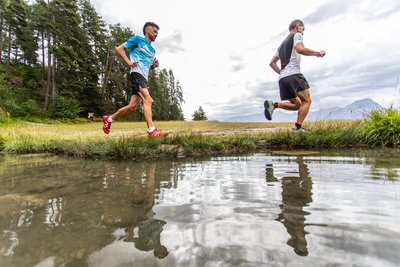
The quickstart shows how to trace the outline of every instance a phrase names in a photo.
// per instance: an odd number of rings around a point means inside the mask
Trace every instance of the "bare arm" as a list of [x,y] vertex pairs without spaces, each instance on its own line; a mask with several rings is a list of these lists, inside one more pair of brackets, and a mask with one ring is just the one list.
[[325,51],[323,50],[319,51],[315,51],[305,47],[303,43],[297,43],[295,47],[296,52],[302,55],[309,56],[324,57],[325,55]]
[[121,45],[116,48],[116,52],[125,62],[125,63],[131,67],[136,67],[138,63],[139,62],[134,62],[130,61],[130,60],[126,54],[125,49],[126,48],[122,45]]
[[280,74],[281,70],[279,66],[278,67],[277,63],[279,60],[280,59],[276,56],[274,56],[271,60],[270,64],[269,65],[276,73]]

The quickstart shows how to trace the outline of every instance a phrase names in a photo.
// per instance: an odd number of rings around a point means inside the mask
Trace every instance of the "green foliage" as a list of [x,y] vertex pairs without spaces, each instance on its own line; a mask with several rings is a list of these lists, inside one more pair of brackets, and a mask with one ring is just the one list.
[[71,119],[78,115],[78,113],[82,110],[77,100],[73,98],[61,96],[56,96],[55,99],[51,101],[50,108],[51,116],[54,118],[67,118]]
[[9,124],[13,122],[13,119],[10,118],[9,114],[1,109],[0,110],[0,125]]
[[[11,1],[5,1],[1,3],[0,8],[1,17],[4,19],[4,23],[3,28],[8,28],[11,43],[6,44],[12,46],[15,50],[16,60],[20,62],[24,62],[26,61],[30,64],[34,64],[36,61],[36,55],[35,51],[37,46],[36,44],[32,26],[30,23],[30,19],[29,6],[22,0],[15,0]],[[20,49],[24,54],[20,57],[17,56]],[[12,58],[8,57],[6,62],[10,63],[11,59]]]
[[[6,145],[6,140],[1,134],[0,136],[0,152],[3,151]],[[1,121],[1,116],[0,119]]]
[[149,82],[148,87],[154,101],[153,104],[153,117],[157,120],[184,120],[183,112],[180,105],[184,102],[183,97],[182,90],[180,86],[179,81],[175,81],[175,79],[172,70],[167,71],[165,68],[161,70],[154,70],[150,72],[149,78]]
[[201,106],[193,113],[192,118],[194,121],[205,120],[207,120],[207,117],[205,112]]
[[115,48],[123,43],[135,34],[128,28],[124,28],[119,24],[109,26],[109,36],[107,36],[107,48],[101,61],[104,62],[102,78],[103,76],[102,93],[103,97],[113,106],[112,109],[116,109],[126,105],[129,101],[129,97],[131,93],[131,88],[129,78],[129,68],[127,68],[126,63],[118,59],[115,50]]
[[[121,60],[117,60],[115,48],[123,43],[135,34],[128,28],[124,28],[119,25],[106,25],[89,0],[38,0],[34,1],[14,0],[8,0],[0,2],[0,15],[2,19],[1,29],[2,37],[6,36],[11,38],[3,38],[0,55],[5,63],[4,68],[7,80],[13,87],[14,93],[2,89],[1,95],[7,100],[0,103],[0,107],[15,117],[49,114],[53,117],[65,116],[69,118],[76,115],[77,107],[76,103],[79,102],[79,115],[86,117],[87,112],[92,112],[96,114],[108,114],[127,104],[130,100],[131,88],[129,77],[129,67]],[[155,70],[150,76],[149,84],[154,101],[154,119],[159,120],[184,120],[181,105],[183,101],[183,96],[179,81],[175,80],[172,70]],[[68,96],[68,101],[62,98],[53,103],[49,113],[50,99],[57,96]],[[128,119],[140,120],[144,117],[139,111],[129,116]],[[69,107],[73,109],[69,113],[64,107]],[[0,70],[4,67],[0,63]]]
[[365,132],[365,138],[367,143],[376,146],[383,146],[394,147],[400,145],[400,112],[396,109],[392,107],[382,110],[378,110],[371,112],[368,119],[365,122],[364,130]]
[[37,115],[41,114],[41,110],[37,102],[33,99],[37,97],[36,94],[25,87],[18,87],[8,86],[5,81],[3,76],[0,75],[0,109],[5,113],[9,113],[13,117],[24,117],[32,115]]
[[14,79],[20,77],[22,80],[21,84],[19,84],[16,86],[24,87],[30,91],[35,92],[38,88],[42,86],[42,82],[41,79],[40,74],[37,68],[21,64],[14,64],[12,69],[10,71],[10,75],[11,79]]
[[59,144],[57,141],[48,139],[46,140],[41,139],[41,140],[36,139],[30,135],[18,135],[17,138],[10,140],[5,139],[4,143],[2,146],[2,151],[9,153],[23,154],[32,153],[44,153],[51,152],[55,151],[55,149]]
[[40,107],[39,107],[37,102],[31,99],[29,99],[21,104],[19,108],[14,112],[17,117],[21,117],[25,116],[34,115],[40,114]]

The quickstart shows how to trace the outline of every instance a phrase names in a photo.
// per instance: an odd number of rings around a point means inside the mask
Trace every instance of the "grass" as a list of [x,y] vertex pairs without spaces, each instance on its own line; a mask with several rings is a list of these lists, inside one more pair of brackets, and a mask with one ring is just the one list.
[[103,134],[101,129],[102,123],[68,124],[49,124],[15,121],[15,123],[1,124],[0,147],[3,152],[12,153],[59,153],[82,157],[135,159],[161,157],[176,157],[178,151],[182,155],[206,155],[241,151],[245,148],[254,148],[254,143],[241,136],[248,131],[259,132],[272,130],[285,124],[243,123],[223,123],[210,121],[194,122],[158,122],[156,126],[171,133],[171,137],[163,139],[159,138],[148,139],[145,130],[145,122],[117,122],[112,125],[112,134],[108,135]]
[[[328,121],[308,122],[306,126],[309,132],[305,134],[295,134],[290,131],[292,123],[232,123],[208,121],[188,122],[156,122],[157,127],[170,133],[170,138],[149,138],[145,135],[145,122],[117,122],[113,124],[111,135],[104,135],[101,130],[102,124],[98,122],[86,123],[62,123],[58,122],[50,124],[16,121],[0,124],[0,150],[6,153],[53,153],[88,158],[139,160],[153,158],[172,158],[235,154],[253,151],[260,149],[298,149],[344,147],[384,145],[399,145],[398,139],[387,143],[372,142],[368,137],[371,133],[371,127],[369,120],[364,121]],[[375,140],[379,138],[374,135]]]
[[311,123],[307,126],[308,134],[294,134],[288,131],[284,132],[276,132],[272,134],[271,141],[276,146],[281,146],[289,148],[301,147],[308,148],[320,148],[343,147],[361,146],[365,145],[363,142],[362,125],[363,125],[361,121],[321,121],[317,122]]
[[[109,136],[105,136],[101,129],[102,123],[81,123],[77,124],[67,123],[54,123],[50,124],[42,123],[35,123],[19,121],[15,121],[14,123],[0,124],[1,131],[0,135],[11,137],[21,135],[29,135],[46,139],[54,137],[58,139],[95,139],[107,137],[111,138],[122,137],[146,137],[146,128],[144,122],[115,122],[112,126],[112,131]],[[160,129],[168,131],[173,135],[195,135],[199,134],[204,135],[233,135],[247,131],[253,132],[273,130],[277,127],[289,127],[289,123],[284,124],[280,123],[224,123],[212,121],[186,122],[178,121],[172,121],[168,122],[156,122],[156,126]]]
[[400,145],[400,112],[392,107],[384,110],[377,110],[370,113],[368,121],[366,119],[365,128],[366,135],[365,138],[367,143],[374,146],[382,146],[395,147]]

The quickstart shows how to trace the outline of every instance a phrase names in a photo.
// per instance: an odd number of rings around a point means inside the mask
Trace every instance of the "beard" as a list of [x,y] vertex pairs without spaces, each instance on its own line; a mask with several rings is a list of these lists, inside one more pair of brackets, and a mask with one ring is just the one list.
[[156,41],[154,40],[158,37],[156,36],[151,35],[149,36],[151,41]]

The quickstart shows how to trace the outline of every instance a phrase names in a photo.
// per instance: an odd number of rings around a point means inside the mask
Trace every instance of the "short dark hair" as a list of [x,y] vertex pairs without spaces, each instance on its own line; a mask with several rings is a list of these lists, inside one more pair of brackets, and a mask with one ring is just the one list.
[[146,28],[149,27],[156,27],[157,29],[158,30],[159,30],[159,26],[153,22],[146,22],[143,27],[143,34],[145,35]]
[[301,26],[305,26],[304,25],[303,21],[299,20],[300,19],[295,19],[297,20],[292,21],[289,26],[289,31],[294,30],[292,29],[296,28],[297,24],[300,24]]

